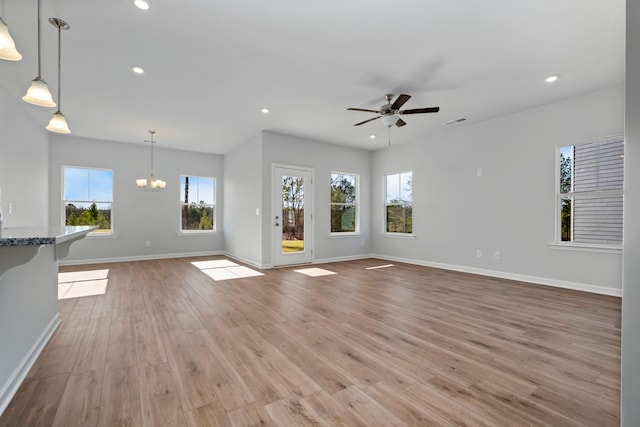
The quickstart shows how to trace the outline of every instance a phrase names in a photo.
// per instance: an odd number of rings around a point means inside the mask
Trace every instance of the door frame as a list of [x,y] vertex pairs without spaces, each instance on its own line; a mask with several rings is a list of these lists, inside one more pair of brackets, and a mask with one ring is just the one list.
[[[272,163],[271,174],[271,217],[270,221],[271,233],[271,266],[281,266],[312,263],[314,258],[314,205],[313,201],[315,172],[313,168],[291,165]],[[276,183],[279,183],[281,175],[280,169],[299,171],[309,175],[311,182],[305,184],[305,226],[304,230],[305,236],[305,252],[307,256],[302,260],[298,257],[290,262],[282,262],[281,249],[282,251],[282,230],[281,226],[275,226],[276,221],[275,216],[282,216],[281,207],[282,193],[281,184],[276,190]],[[279,223],[282,224],[281,217]]]

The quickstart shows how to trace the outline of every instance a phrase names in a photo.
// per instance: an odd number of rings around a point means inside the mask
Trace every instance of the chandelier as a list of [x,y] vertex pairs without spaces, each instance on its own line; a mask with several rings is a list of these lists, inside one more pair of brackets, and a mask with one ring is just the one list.
[[166,186],[166,182],[160,179],[155,178],[153,170],[153,145],[157,142],[154,139],[154,134],[157,132],[153,130],[148,130],[151,136],[151,140],[146,140],[143,142],[149,142],[151,145],[151,166],[148,180],[147,178],[137,179],[136,182],[138,188],[144,191],[159,191],[163,190]]

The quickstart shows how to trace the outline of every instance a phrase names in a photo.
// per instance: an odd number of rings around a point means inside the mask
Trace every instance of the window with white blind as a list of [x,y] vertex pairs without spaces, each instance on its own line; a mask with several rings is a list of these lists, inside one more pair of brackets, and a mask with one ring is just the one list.
[[559,178],[557,195],[559,212],[557,217],[559,226],[558,241],[598,245],[621,245],[623,234],[623,194],[624,172],[624,145],[622,137],[616,137],[570,146],[559,147]]

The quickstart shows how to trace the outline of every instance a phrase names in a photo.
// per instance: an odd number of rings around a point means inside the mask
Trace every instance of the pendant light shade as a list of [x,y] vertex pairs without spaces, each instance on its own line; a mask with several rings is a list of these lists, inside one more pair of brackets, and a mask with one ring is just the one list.
[[55,18],[50,18],[49,22],[53,25],[58,28],[58,110],[53,115],[46,127],[46,129],[52,132],[59,133],[69,134],[70,130],[64,116],[60,110],[61,108],[61,80],[60,76],[61,64],[61,30],[67,30],[71,27],[65,21]]
[[26,94],[22,99],[26,102],[34,105],[46,107],[55,107],[56,105],[52,98],[51,94],[46,83],[41,76],[41,0],[38,0],[37,5],[38,15],[37,20],[38,24],[37,28],[38,42],[38,76],[32,81],[31,85],[28,89]]
[[26,95],[22,98],[24,101],[34,105],[45,107],[55,107],[56,103],[54,102],[51,94],[45,81],[38,76],[32,81],[30,86],[27,91]]
[[9,32],[8,25],[0,18],[0,59],[12,61],[18,61],[22,59],[22,55],[18,52],[15,46],[15,43]]
[[70,130],[63,114],[59,110],[54,113],[46,127],[46,129],[52,132],[68,134],[70,133]]

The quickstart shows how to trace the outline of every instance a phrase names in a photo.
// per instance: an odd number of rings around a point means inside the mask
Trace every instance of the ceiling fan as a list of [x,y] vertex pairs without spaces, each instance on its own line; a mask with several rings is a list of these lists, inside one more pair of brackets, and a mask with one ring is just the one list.
[[401,110],[400,109],[411,97],[411,95],[404,94],[400,94],[392,104],[391,101],[395,95],[388,93],[385,97],[387,103],[381,106],[379,110],[364,109],[358,108],[349,108],[346,110],[368,112],[379,114],[378,116],[355,124],[354,126],[358,126],[381,118],[384,125],[390,127],[394,124],[399,127],[406,125],[406,122],[399,116],[410,114],[435,113],[439,111],[439,107],[432,107]]

